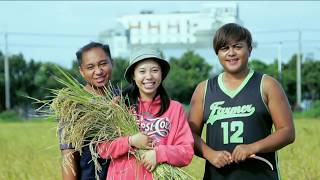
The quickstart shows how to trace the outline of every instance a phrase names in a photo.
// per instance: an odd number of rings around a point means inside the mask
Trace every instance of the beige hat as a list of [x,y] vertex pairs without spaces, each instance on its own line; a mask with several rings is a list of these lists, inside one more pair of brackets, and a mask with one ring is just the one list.
[[162,75],[162,81],[166,77],[170,69],[170,66],[168,62],[164,59],[163,59],[158,51],[150,49],[143,49],[133,53],[134,54],[130,57],[130,61],[128,66],[124,74],[126,80],[131,84],[133,71],[135,65],[139,62],[146,59],[152,59],[159,63],[161,67]]

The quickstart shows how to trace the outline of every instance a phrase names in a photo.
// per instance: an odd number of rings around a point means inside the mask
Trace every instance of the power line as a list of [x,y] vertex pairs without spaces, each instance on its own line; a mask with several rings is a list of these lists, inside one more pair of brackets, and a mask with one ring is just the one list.
[[[11,47],[20,47],[35,48],[79,48],[76,46],[65,46],[61,45],[45,44],[30,44],[14,43],[9,43],[8,46]],[[0,43],[0,46],[4,45]]]
[[302,29],[302,31],[316,32],[320,32],[320,29]]
[[320,32],[320,29],[307,29],[309,28],[305,29],[306,28],[302,29],[296,28],[298,29],[281,29],[275,30],[277,29],[271,30],[263,30],[251,31],[254,33],[280,33],[295,32],[299,32],[297,31],[306,32]]
[[21,32],[7,32],[8,35],[19,36],[32,36],[45,37],[43,36],[48,37],[63,37],[78,38],[82,38],[95,37],[98,35],[81,34],[73,34],[57,33],[37,33]]
[[299,30],[297,29],[283,29],[281,30],[263,30],[251,31],[254,33],[280,33],[287,32],[285,33],[290,32],[296,32]]
[[296,43],[299,41],[295,40],[281,40],[277,41],[257,41],[259,45],[260,44],[279,44],[279,42],[284,43]]

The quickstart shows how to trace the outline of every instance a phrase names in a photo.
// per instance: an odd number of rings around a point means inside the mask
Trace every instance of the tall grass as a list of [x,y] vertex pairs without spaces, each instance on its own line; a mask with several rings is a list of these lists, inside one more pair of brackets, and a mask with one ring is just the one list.
[[281,176],[285,179],[292,180],[290,179],[313,180],[319,180],[320,178],[320,143],[319,133],[320,127],[320,119],[309,119],[305,120],[295,120],[296,132],[296,138],[295,142],[287,147],[282,149],[279,154],[280,164],[280,168]]
[[[44,121],[34,121],[30,122],[20,122],[10,123],[4,122],[0,123],[0,180],[15,180],[19,179],[28,180],[50,180],[61,179],[60,162],[60,156],[56,134],[56,123]],[[280,174],[283,180],[315,180],[320,179],[320,163],[319,161],[320,143],[318,132],[320,128],[320,119],[299,119],[295,121],[296,131],[296,140],[293,144],[286,147],[279,151]],[[192,163],[184,169],[198,179],[202,179],[204,168],[204,161],[198,157],[194,156]]]
[[0,123],[0,180],[52,180],[61,179],[60,162],[60,155],[57,138],[56,137],[56,123],[52,122],[33,121],[31,122]]

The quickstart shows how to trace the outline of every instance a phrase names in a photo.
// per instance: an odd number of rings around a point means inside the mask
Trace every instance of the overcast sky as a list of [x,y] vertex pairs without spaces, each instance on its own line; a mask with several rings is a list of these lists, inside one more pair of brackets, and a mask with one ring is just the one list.
[[[136,14],[143,10],[152,10],[156,13],[166,13],[174,11],[199,11],[204,3],[222,3],[213,1],[99,1],[95,2],[83,1],[72,1],[68,2],[62,1],[47,1],[43,2],[35,1],[8,1],[6,2],[0,1],[0,32],[18,32],[18,34],[9,34],[9,52],[13,54],[21,52],[29,60],[32,58],[38,61],[50,61],[58,63],[67,67],[71,67],[71,62],[75,57],[74,53],[80,47],[91,40],[97,40],[98,34],[102,31],[116,26],[117,23],[116,18],[122,15],[132,14]],[[272,62],[277,56],[278,44],[282,40],[282,57],[285,62],[298,50],[298,28],[302,33],[302,50],[305,55],[314,57],[320,60],[320,25],[319,21],[320,13],[320,2],[292,1],[265,1],[261,2],[255,1],[241,1],[236,2],[239,6],[240,18],[248,29],[252,32],[254,41],[258,43],[257,47],[253,52],[251,58],[258,58],[264,60],[268,63]],[[202,55],[212,64],[216,64],[216,57],[212,50],[208,46],[208,50],[201,50],[197,51]],[[56,36],[39,36],[40,33],[56,33],[64,35],[87,35],[82,37]],[[4,34],[0,33],[0,49],[4,52]],[[176,55],[170,52],[167,56]]]

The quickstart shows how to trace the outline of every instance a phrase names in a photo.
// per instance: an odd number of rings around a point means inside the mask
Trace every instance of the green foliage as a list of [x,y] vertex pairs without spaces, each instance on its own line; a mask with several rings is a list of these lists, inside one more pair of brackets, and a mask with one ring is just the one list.
[[0,52],[0,112],[5,109],[5,83],[4,66],[4,57],[1,51]]
[[289,62],[283,66],[282,77],[282,84],[283,88],[285,91],[289,101],[292,107],[295,107],[296,97],[296,65],[297,55],[293,55]]
[[51,89],[60,88],[62,87],[54,78],[55,73],[56,75],[56,65],[52,63],[44,63],[46,64],[42,64],[40,68],[38,70],[34,75],[34,82],[37,87],[39,87],[38,91],[38,95],[36,94],[33,96],[31,96],[38,99],[42,98],[43,100],[45,96],[46,97],[50,95],[50,91],[47,89]]
[[19,116],[17,112],[10,110],[12,111],[4,111],[0,113],[0,122],[15,122],[23,120],[19,117]]
[[311,108],[305,111],[301,112],[296,112],[294,115],[295,117],[300,118],[320,118],[320,100],[316,100],[318,101],[315,101]]
[[[58,65],[51,63],[46,63],[36,62],[32,59],[27,63],[22,54],[15,54],[8,57],[10,72],[10,93],[11,107],[14,109],[19,109],[25,111],[32,107],[37,107],[32,100],[26,97],[31,97],[39,99],[44,99],[51,94],[48,89],[54,89],[62,86],[56,81],[53,78],[55,71],[54,67]],[[4,110],[5,104],[5,97],[4,62],[4,58],[2,53],[0,53],[0,108],[0,112]]]
[[178,100],[183,103],[189,103],[194,90],[197,84],[204,80],[209,78],[209,74],[212,68],[212,66],[207,63],[200,55],[196,54],[192,51],[188,51],[182,55],[181,58],[171,58],[170,63],[171,69],[165,81],[165,87],[171,97]]
[[[320,76],[320,61],[318,60],[307,60],[309,61],[302,62],[301,68],[302,90],[302,97],[303,99],[307,99],[314,100],[319,99],[320,95],[320,81],[318,80]],[[285,91],[288,97],[290,103],[293,107],[295,106],[296,98],[296,67],[297,55],[293,55],[289,62],[283,66],[283,79],[282,84]]]
[[272,63],[268,65],[268,64],[265,63],[261,60],[257,59],[253,59],[249,61],[249,67],[259,72],[261,72],[265,74],[267,74],[276,78],[278,77],[277,66],[278,66],[277,63],[276,59],[273,63]]
[[[279,79],[277,59],[272,63],[268,65],[264,63],[260,60],[255,59],[251,60],[249,64],[251,68],[274,77],[276,79],[281,83],[284,90],[292,107],[295,107],[296,97],[296,66],[297,56],[295,53],[291,58],[288,63],[282,65],[282,79]],[[315,60],[310,59],[302,63],[301,69],[302,89],[302,99],[316,100],[320,98],[320,81],[318,80],[320,76],[320,60]]]
[[78,63],[77,60],[73,60],[72,62],[72,66],[70,70],[64,69],[65,72],[67,72],[74,78],[79,82],[82,84],[83,84],[87,83],[85,81],[80,74],[79,69]]
[[261,61],[257,59],[253,59],[249,61],[249,67],[257,71],[266,73],[267,72],[263,72],[267,69],[268,65]]
[[125,87],[129,84],[124,78],[124,74],[125,70],[129,63],[130,62],[126,59],[120,58],[115,58],[113,62],[112,76],[111,80],[112,84],[116,84],[120,87]]
[[[14,54],[9,56],[10,70],[10,79],[11,105],[14,109],[18,109],[26,111],[33,105],[31,100],[25,97],[28,96],[40,99],[44,99],[50,95],[49,89],[57,89],[62,86],[52,79],[56,72],[54,68],[55,64],[49,63],[36,62],[32,59],[27,62],[24,58],[22,54]],[[196,85],[202,81],[209,78],[212,67],[200,56],[192,51],[188,51],[180,57],[170,59],[171,70],[164,84],[169,94],[172,98],[184,103],[188,104]],[[292,107],[295,107],[296,97],[296,65],[297,55],[293,55],[287,63],[282,63],[282,79],[279,80],[277,60],[270,64],[266,64],[262,60],[254,59],[249,62],[250,67],[258,71],[272,76],[280,82],[287,96]],[[320,98],[320,81],[318,80],[320,76],[320,61],[310,59],[303,62],[301,67],[302,81],[302,99],[316,100]],[[128,59],[116,58],[113,65],[113,73],[111,82],[123,88],[129,84],[123,78],[124,72],[128,64]],[[0,112],[5,109],[5,93],[4,64],[4,56],[0,51]],[[82,77],[80,76],[77,62],[73,61],[71,69],[63,69],[78,81],[83,84],[85,83]]]
[[295,64],[296,60],[296,56],[294,54],[288,64],[282,64],[282,71],[281,78],[280,80],[278,69],[278,64],[277,59],[272,62],[274,63],[268,64],[269,65],[263,64],[266,66],[261,66],[261,69],[257,70],[258,71],[266,74],[269,75],[278,80],[278,81],[282,86],[288,98],[290,104],[291,104],[293,107],[296,100],[296,68]]
[[302,67],[302,71],[301,73],[303,78],[302,85],[302,89],[305,91],[304,96],[305,98],[313,100],[316,100],[320,98],[320,80],[319,82],[320,73],[319,75],[320,69],[320,61],[311,60],[307,60],[309,61],[304,62]]

